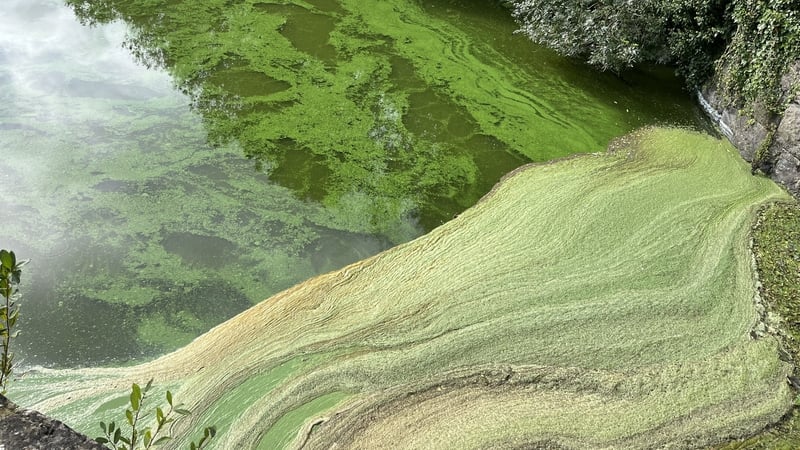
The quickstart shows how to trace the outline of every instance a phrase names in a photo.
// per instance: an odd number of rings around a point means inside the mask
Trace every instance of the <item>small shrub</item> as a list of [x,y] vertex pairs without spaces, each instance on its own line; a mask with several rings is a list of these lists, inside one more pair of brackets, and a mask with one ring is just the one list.
[[13,367],[13,354],[10,350],[11,341],[18,334],[13,329],[17,321],[19,310],[17,303],[19,296],[18,286],[21,278],[21,269],[28,261],[17,261],[14,252],[3,249],[0,253],[0,294],[3,298],[3,303],[0,307],[0,337],[3,352],[0,356],[0,393],[5,394],[7,382],[11,375]]
[[[100,422],[100,426],[105,436],[94,438],[98,442],[116,450],[136,450],[149,449],[172,439],[168,425],[173,423],[181,417],[189,415],[190,411],[173,404],[173,397],[170,391],[166,391],[165,398],[168,406],[165,412],[159,405],[154,409],[155,415],[155,428],[140,426],[146,417],[145,406],[152,383],[152,378],[143,389],[138,384],[133,383],[129,397],[129,404],[125,411],[126,425],[124,430],[113,421],[109,423]],[[197,443],[191,441],[190,450],[200,450],[216,435],[216,429],[212,426],[204,428],[203,435]]]

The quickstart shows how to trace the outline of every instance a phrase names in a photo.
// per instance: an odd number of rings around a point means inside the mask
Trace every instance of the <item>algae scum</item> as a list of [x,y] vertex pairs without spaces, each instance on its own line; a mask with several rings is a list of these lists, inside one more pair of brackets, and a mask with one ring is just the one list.
[[119,417],[132,381],[156,379],[160,390],[171,389],[193,412],[191,419],[178,423],[168,449],[182,448],[209,423],[220,430],[209,449],[338,448],[558,448],[581,449],[702,448],[763,429],[791,408],[794,395],[786,380],[793,367],[779,358],[779,341],[767,331],[754,301],[755,283],[748,238],[758,205],[791,198],[770,179],[750,176],[750,168],[728,142],[684,130],[654,128],[637,132],[612,153],[584,155],[550,164],[530,165],[504,180],[486,199],[421,238],[289,288],[226,322],[178,350],[143,364],[129,367],[33,371],[14,384],[15,398],[84,432],[96,434],[98,421]]
[[516,35],[507,11],[488,2],[315,0],[280,3],[257,1],[88,1],[10,0],[0,7],[0,200],[4,229],[0,244],[33,261],[25,271],[23,324],[16,350],[24,365],[93,365],[147,358],[180,347],[206,330],[284,288],[410,240],[446,222],[477,201],[504,174],[526,162],[548,160],[573,153],[602,151],[610,138],[649,123],[691,124],[697,116],[674,79],[659,72],[628,75],[626,82],[592,72],[537,47]]

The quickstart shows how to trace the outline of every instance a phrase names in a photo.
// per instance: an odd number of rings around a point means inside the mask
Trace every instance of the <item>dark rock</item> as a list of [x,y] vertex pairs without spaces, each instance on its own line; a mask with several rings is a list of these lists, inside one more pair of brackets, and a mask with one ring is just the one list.
[[[780,116],[772,117],[766,114],[742,115],[737,109],[726,104],[718,94],[713,85],[707,87],[699,95],[699,101],[711,119],[715,121],[721,130],[739,151],[743,158],[753,164],[754,168],[768,174],[772,179],[786,188],[794,196],[800,200],[800,95],[794,94],[793,86],[800,85],[800,61],[797,61],[781,80],[782,93],[781,97],[787,106]],[[759,149],[764,141],[770,137],[769,129],[774,129],[769,147],[758,156]]]
[[5,397],[0,394],[0,449],[5,450],[108,450],[104,446],[75,431],[61,422],[47,417],[35,411],[19,408]]
[[796,196],[800,195],[800,104],[792,103],[785,111],[774,138],[771,150],[776,159],[773,169],[773,178],[778,182],[784,185]]
[[701,105],[705,99],[704,109],[720,128],[721,131],[739,151],[743,158],[748,162],[752,161],[759,146],[768,133],[766,126],[746,116],[740,115],[737,109],[722,107],[724,103],[714,87],[708,87],[701,94]]

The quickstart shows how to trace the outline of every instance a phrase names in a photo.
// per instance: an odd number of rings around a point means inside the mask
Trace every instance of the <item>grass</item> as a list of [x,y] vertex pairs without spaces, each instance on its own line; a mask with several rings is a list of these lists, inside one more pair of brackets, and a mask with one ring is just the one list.
[[[276,295],[210,331],[178,351],[138,367],[78,371],[71,382],[51,387],[27,405],[60,414],[69,423],[101,420],[69,406],[86,397],[118,394],[130,381],[152,379],[181,387],[173,390],[197,414],[177,432],[198,431],[209,412],[237,387],[290,361],[309,361],[260,389],[247,389],[249,398],[225,431],[215,442],[215,448],[256,448],[266,436],[291,434],[308,448],[351,447],[448,448],[511,447],[529,444],[583,448],[702,447],[753,434],[790,411],[793,398],[785,379],[792,367],[778,358],[779,341],[769,333],[750,333],[764,327],[758,309],[749,235],[759,205],[789,197],[769,180],[750,176],[748,167],[728,143],[701,134],[675,129],[646,129],[619,143],[611,153],[587,155],[515,171],[474,207],[425,236],[334,272],[319,276]],[[36,373],[20,383],[37,383]]]

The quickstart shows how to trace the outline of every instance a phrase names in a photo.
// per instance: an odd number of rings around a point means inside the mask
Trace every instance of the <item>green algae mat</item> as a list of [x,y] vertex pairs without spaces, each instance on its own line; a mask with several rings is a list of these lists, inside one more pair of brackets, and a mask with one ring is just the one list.
[[195,412],[175,433],[196,433],[202,425],[216,424],[222,431],[212,445],[219,449],[299,447],[313,448],[681,448],[705,446],[752,433],[779,419],[791,407],[792,395],[785,379],[792,367],[779,359],[779,345],[757,293],[749,233],[759,205],[789,197],[766,178],[751,176],[749,167],[726,141],[680,129],[645,129],[613,143],[611,152],[584,155],[552,163],[526,166],[510,174],[476,205],[425,236],[281,292],[208,332],[184,348],[143,365],[126,368],[31,372],[13,385],[22,403],[42,409],[93,435],[130,383],[155,378],[157,384],[170,388]]
[[626,74],[626,80],[594,72],[538,47],[514,32],[516,27],[507,10],[492,2],[384,0],[379,1],[141,0],[4,0],[0,20],[0,199],[6,233],[0,237],[0,246],[31,260],[24,277],[25,308],[15,349],[25,366],[76,367],[142,362],[179,348],[207,330],[268,297],[313,276],[335,270],[422,235],[474,204],[506,173],[526,163],[604,149],[611,138],[643,125],[660,123],[692,125],[695,110],[676,80],[660,71]]

